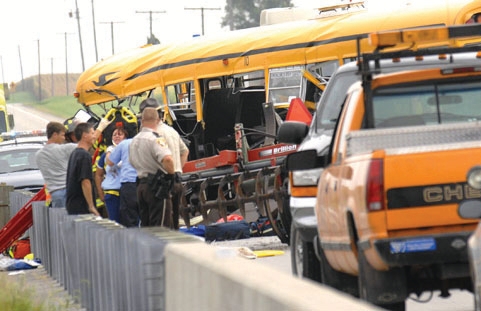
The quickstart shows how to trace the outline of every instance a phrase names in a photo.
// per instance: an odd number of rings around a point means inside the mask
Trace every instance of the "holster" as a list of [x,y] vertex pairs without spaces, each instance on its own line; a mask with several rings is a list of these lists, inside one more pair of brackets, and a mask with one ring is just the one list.
[[148,183],[152,192],[157,199],[164,199],[168,198],[173,185],[174,179],[174,175],[165,173],[159,169],[155,174],[148,174],[147,179],[148,177]]

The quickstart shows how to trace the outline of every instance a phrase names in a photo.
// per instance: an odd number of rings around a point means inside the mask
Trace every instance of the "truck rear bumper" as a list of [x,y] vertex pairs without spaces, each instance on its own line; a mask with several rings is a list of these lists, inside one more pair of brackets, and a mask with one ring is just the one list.
[[467,240],[473,232],[460,232],[454,233],[425,236],[377,240],[372,243],[382,259],[387,265],[392,266],[431,265],[429,264],[463,263],[467,263],[468,259]]

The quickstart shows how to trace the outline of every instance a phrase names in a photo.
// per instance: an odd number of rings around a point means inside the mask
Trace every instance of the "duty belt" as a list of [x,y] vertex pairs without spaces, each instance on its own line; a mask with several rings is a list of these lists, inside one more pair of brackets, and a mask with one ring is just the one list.
[[108,194],[112,195],[119,196],[119,190],[104,190],[104,194]]

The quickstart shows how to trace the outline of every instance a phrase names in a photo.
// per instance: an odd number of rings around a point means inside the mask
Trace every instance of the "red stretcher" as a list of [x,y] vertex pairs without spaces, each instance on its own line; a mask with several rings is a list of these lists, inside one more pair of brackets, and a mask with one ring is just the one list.
[[38,201],[45,201],[46,197],[45,186],[35,194],[16,214],[0,231],[0,253],[2,253],[25,233],[33,224],[32,203]]

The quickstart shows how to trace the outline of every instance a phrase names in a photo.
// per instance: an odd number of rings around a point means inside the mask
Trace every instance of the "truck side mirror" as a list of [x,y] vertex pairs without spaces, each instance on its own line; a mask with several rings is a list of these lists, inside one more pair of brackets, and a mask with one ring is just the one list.
[[296,121],[284,121],[280,126],[278,130],[277,136],[277,140],[282,143],[296,144],[300,144],[307,135],[309,128],[305,123]]
[[318,156],[317,151],[313,149],[308,150],[300,151],[289,154],[286,159],[286,166],[287,170],[291,171],[300,170],[305,170],[319,168],[324,168],[327,164],[327,155]]

